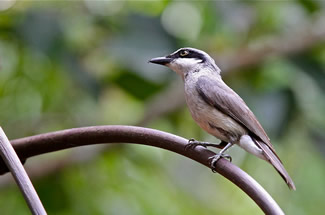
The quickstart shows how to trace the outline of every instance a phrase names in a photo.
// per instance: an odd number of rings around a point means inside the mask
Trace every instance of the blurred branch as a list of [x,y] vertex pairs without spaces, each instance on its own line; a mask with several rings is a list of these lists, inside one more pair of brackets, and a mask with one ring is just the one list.
[[[132,143],[153,146],[161,148],[180,154],[198,162],[210,168],[209,159],[214,153],[202,147],[197,147],[192,150],[184,150],[188,140],[178,136],[168,133],[152,129],[132,126],[95,126],[91,127],[77,128],[54,132],[13,140],[12,139],[11,143],[18,155],[24,160],[30,157],[46,153],[74,147],[103,143]],[[284,214],[281,209],[268,193],[252,178],[238,167],[224,159],[220,159],[216,165],[216,171],[235,184],[254,200],[259,207],[267,214]],[[2,172],[5,170],[3,164],[0,168]]]
[[[275,36],[271,39],[269,39],[265,42],[257,43],[239,50],[235,53],[229,56],[213,54],[212,55],[223,72],[222,75],[226,75],[235,70],[238,71],[242,68],[256,65],[261,63],[270,56],[287,56],[301,52],[312,48],[321,43],[325,42],[325,16],[321,16],[310,24],[301,27],[299,32],[292,32],[289,34]],[[147,107],[146,115],[138,125],[143,125],[152,120],[160,116],[181,108],[185,105],[185,99],[183,95],[183,86],[178,79],[173,85],[153,98],[148,104]]]
[[306,50],[310,49],[323,42],[325,42],[325,16],[320,16],[318,19],[308,25],[304,26],[300,28],[299,32],[295,31],[282,35],[276,36],[272,38],[266,40],[265,42],[246,47],[238,51],[231,56],[228,57],[224,56],[213,55],[216,60],[217,64],[221,65],[222,70],[226,72],[239,69],[244,67],[256,65],[262,62],[267,58],[271,56],[286,56],[302,52]]
[[2,128],[0,126],[0,154],[2,158],[8,167],[21,191],[27,204],[34,215],[45,215],[47,214],[38,196],[36,191],[33,186],[21,162],[12,146],[9,141]]

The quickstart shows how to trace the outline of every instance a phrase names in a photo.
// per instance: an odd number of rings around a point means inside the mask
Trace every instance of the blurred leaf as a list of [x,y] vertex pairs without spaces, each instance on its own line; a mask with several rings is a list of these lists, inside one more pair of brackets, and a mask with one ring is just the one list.
[[46,9],[48,10],[35,10],[27,12],[26,16],[22,22],[19,26],[18,30],[23,41],[30,45],[30,46],[40,50],[50,55],[56,54],[62,47],[63,44],[61,27],[58,21],[58,15],[52,10]]
[[[68,196],[66,195],[65,190],[65,186],[62,185],[62,179],[60,175],[51,175],[51,178],[47,178],[43,179],[40,183],[37,183],[36,189],[39,195],[42,200],[42,202],[48,213],[52,213],[51,214],[60,212],[66,210],[69,206]],[[53,180],[53,178],[57,178],[57,180]],[[48,193],[52,193],[49,196]]]
[[319,10],[320,8],[319,2],[314,0],[298,0],[298,1],[309,13],[313,13]]
[[115,78],[112,81],[131,95],[138,99],[142,100],[146,100],[147,99],[162,89],[163,85],[160,85],[149,81],[136,74],[136,73],[124,71],[119,75]]
[[325,73],[323,73],[325,66],[316,57],[316,60],[314,55],[312,52],[308,53],[307,52],[302,54],[291,57],[292,62],[300,68],[304,72],[308,75],[312,77],[315,81],[322,89],[325,93]]

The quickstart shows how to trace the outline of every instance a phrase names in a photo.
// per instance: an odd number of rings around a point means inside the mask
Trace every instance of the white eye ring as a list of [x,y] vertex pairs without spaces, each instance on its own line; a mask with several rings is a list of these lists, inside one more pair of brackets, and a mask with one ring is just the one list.
[[187,50],[183,50],[180,52],[180,56],[184,57],[185,56],[189,54],[189,51]]

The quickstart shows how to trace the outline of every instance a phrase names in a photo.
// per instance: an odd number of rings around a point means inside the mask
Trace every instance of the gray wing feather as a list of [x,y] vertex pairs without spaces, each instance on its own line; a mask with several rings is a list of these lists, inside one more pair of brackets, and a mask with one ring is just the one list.
[[287,172],[282,163],[276,154],[266,145],[263,142],[255,140],[255,143],[263,150],[264,154],[267,159],[278,172],[285,181],[289,187],[291,189],[296,190],[296,188],[293,181]]
[[196,88],[199,94],[205,102],[214,107],[223,113],[229,116],[233,119],[239,123],[254,135],[255,143],[259,148],[261,148],[268,162],[270,162],[273,166],[279,173],[286,182],[290,188],[295,190],[295,186],[292,180],[287,172],[284,167],[280,159],[277,155],[271,143],[269,138],[264,130],[252,112],[241,98],[240,96],[235,93],[232,89],[222,82],[214,81],[207,77],[203,76],[198,79],[196,84]]
[[237,94],[230,88],[225,84],[221,82],[214,81],[207,77],[203,76],[198,79],[196,84],[196,88],[201,97],[209,104],[225,114],[229,116],[246,128],[264,142],[273,150],[273,147],[268,136],[258,121],[255,116],[238,94]]

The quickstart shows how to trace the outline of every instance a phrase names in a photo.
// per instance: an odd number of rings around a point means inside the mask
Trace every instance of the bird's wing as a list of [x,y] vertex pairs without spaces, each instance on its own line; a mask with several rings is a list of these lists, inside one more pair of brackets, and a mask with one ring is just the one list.
[[218,82],[214,81],[207,77],[203,76],[198,79],[196,85],[196,89],[203,100],[208,104],[214,107],[226,115],[230,116],[233,119],[239,123],[249,131],[252,135],[256,145],[262,150],[265,157],[281,175],[288,185],[290,189],[295,190],[295,186],[292,180],[287,172],[284,167],[280,159],[277,155],[266,133],[252,112],[248,107],[244,101],[230,88],[222,82]]
[[252,112],[248,107],[241,97],[225,84],[222,82],[218,82],[211,79],[205,76],[201,76],[198,80],[196,84],[196,89],[204,101],[210,105],[214,107],[226,115],[230,116],[233,119],[239,123],[244,127],[250,132],[256,136],[266,144],[273,150],[274,150],[269,138],[264,130]]

